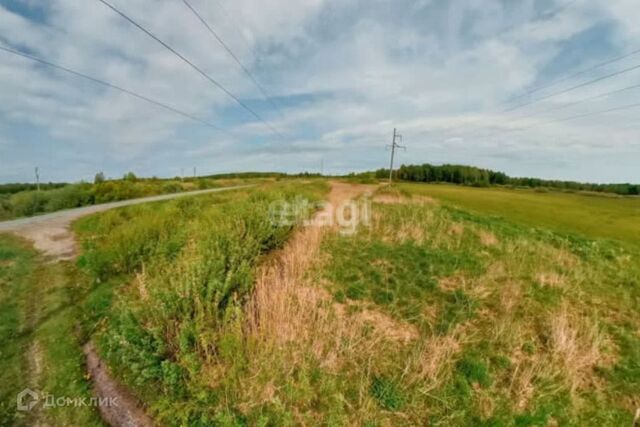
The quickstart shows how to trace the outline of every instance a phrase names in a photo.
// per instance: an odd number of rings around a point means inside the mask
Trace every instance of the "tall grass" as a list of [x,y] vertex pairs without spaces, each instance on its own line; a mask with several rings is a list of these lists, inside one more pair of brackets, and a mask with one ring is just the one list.
[[103,304],[95,338],[114,373],[137,393],[161,425],[620,425],[630,421],[638,401],[638,303],[640,296],[638,253],[612,242],[520,226],[433,203],[411,190],[385,195],[385,203],[374,204],[372,225],[347,236],[311,227],[290,238],[294,226],[278,226],[268,220],[271,201],[303,194],[316,199],[326,190],[320,182],[306,186],[277,183],[268,191],[242,192],[113,211],[86,219],[78,224],[86,250],[80,262],[102,283],[119,283],[112,305]]
[[227,409],[223,403],[226,390],[223,383],[216,384],[205,374],[214,366],[225,364],[228,380],[233,381],[235,371],[241,371],[245,356],[243,334],[244,315],[243,308],[253,288],[255,268],[262,257],[283,244],[293,230],[294,225],[282,225],[272,221],[271,208],[274,201],[292,199],[301,195],[314,199],[326,189],[323,183],[313,185],[277,184],[274,190],[260,190],[178,200],[160,205],[135,207],[109,212],[80,221],[76,227],[83,236],[85,252],[79,262],[100,281],[119,279],[123,282],[103,324],[95,336],[99,349],[117,375],[147,403],[160,423],[174,425],[209,425],[224,418]]
[[165,194],[169,194],[193,190],[215,188],[222,185],[234,185],[244,181],[238,179],[218,180],[202,178],[184,180],[133,179],[114,180],[101,182],[93,184],[85,183],[52,186],[39,190],[29,190],[21,191],[10,194],[0,194],[0,220],[16,217],[29,216],[90,205]]

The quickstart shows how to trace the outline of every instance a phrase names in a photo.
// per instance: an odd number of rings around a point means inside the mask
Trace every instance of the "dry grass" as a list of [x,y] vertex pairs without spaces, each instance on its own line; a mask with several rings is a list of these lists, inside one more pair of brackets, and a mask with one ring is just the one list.
[[422,386],[422,391],[427,393],[443,384],[451,370],[455,357],[462,349],[464,338],[464,332],[462,328],[457,328],[447,336],[433,336],[420,341],[413,349],[412,356],[407,359],[407,363],[405,367],[405,372],[410,383],[420,382]]
[[[334,230],[314,226],[303,228],[259,270],[256,285],[248,307],[248,333],[261,342],[282,347],[292,343],[304,351],[310,350],[326,366],[335,366],[341,356],[340,351],[351,347],[367,329],[372,328],[374,337],[368,339],[407,343],[419,336],[414,326],[399,322],[384,314],[373,309],[351,310],[343,304],[334,303],[331,295],[306,275],[313,265],[320,262],[319,252],[320,244],[325,234]],[[369,186],[334,183],[329,198],[331,205],[335,206],[366,191],[371,191]],[[326,215],[324,211],[316,215]]]
[[564,286],[566,280],[564,276],[553,272],[542,272],[538,273],[536,278],[538,283],[542,286],[547,286],[559,288]]
[[580,389],[594,384],[594,367],[610,365],[613,361],[611,355],[606,350],[611,346],[607,338],[596,324],[569,311],[567,307],[562,307],[560,311],[551,316],[550,323],[549,351],[551,360],[558,368],[565,380],[569,389],[573,393]]
[[347,313],[344,305],[335,304],[341,321],[352,323],[355,328],[361,330],[370,327],[383,339],[402,344],[407,344],[415,340],[419,337],[419,332],[415,326],[404,322],[398,321],[379,311],[372,309],[365,309],[348,314]]
[[536,381],[540,378],[549,377],[552,373],[552,369],[545,358],[534,355],[532,356],[525,356],[520,349],[511,357],[515,360],[509,388],[509,392],[511,396],[514,408],[519,411],[528,409],[536,390]]
[[394,194],[383,193],[379,194],[376,194],[373,199],[374,202],[384,204],[405,204],[409,203],[420,204],[432,204],[434,205],[438,203],[435,199],[427,196],[422,196],[408,197],[404,195],[400,194]]
[[492,232],[484,230],[481,230],[478,234],[480,241],[483,246],[492,247],[496,246],[500,243],[497,237]]
[[449,228],[447,233],[453,236],[461,236],[464,232],[464,225],[460,223],[453,223]]
[[284,344],[293,341],[307,341],[314,338],[318,332],[311,329],[321,329],[328,321],[329,313],[321,309],[328,297],[322,289],[310,286],[305,281],[305,274],[313,262],[318,259],[319,246],[324,230],[316,227],[310,227],[301,231],[258,272],[258,277],[253,294],[248,306],[248,321],[250,334],[263,340],[271,340],[275,343]]

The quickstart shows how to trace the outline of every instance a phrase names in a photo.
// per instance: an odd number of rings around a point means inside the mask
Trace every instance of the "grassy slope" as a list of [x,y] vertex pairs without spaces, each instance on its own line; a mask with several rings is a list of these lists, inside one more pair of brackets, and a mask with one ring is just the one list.
[[[285,343],[266,343],[243,330],[241,302],[253,283],[252,272],[262,253],[287,235],[273,232],[265,223],[269,194],[254,195],[247,203],[244,192],[123,209],[86,218],[75,225],[87,245],[81,264],[100,280],[92,285],[69,265],[42,265],[25,243],[8,237],[0,239],[0,289],[3,345],[1,394],[10,398],[30,374],[22,354],[33,340],[38,341],[46,368],[38,386],[52,393],[76,396],[89,392],[82,374],[79,340],[97,330],[103,352],[123,380],[136,391],[164,424],[275,425],[545,425],[553,420],[563,425],[629,425],[631,411],[640,404],[639,269],[636,252],[608,243],[538,232],[497,219],[433,205],[374,205],[375,224],[353,236],[332,236],[323,244],[322,261],[309,278],[314,284],[324,283],[330,291],[329,299],[295,295],[288,305],[308,304],[298,311],[308,317],[286,317],[293,338]],[[52,425],[98,423],[94,411],[66,409],[42,413]],[[315,198],[324,191],[318,183],[308,190],[293,184],[275,184],[288,186],[289,195],[302,192]],[[514,222],[544,226],[521,210],[522,219],[513,215]],[[412,338],[407,344],[393,337],[399,329]],[[432,186],[404,186],[417,195]],[[11,425],[11,400],[1,416]],[[43,302],[30,318],[26,314],[34,301]],[[35,326],[34,332],[16,339],[29,323]],[[533,204],[548,194],[531,193]],[[75,331],[79,318],[88,330]],[[235,287],[230,299],[219,297]],[[562,214],[552,226],[562,228]]]
[[86,407],[70,407],[42,409],[39,405],[29,414],[15,412],[15,399],[18,392],[27,387],[59,397],[80,398],[90,397],[89,384],[84,377],[83,362],[78,332],[79,302],[88,290],[86,279],[77,275],[74,266],[65,263],[46,264],[26,242],[8,235],[0,235],[0,319],[0,339],[2,351],[0,355],[0,425],[18,425],[42,422],[52,425],[102,425],[95,409]]
[[[367,370],[352,366],[338,373],[356,383],[370,384],[366,399],[348,400],[357,424],[373,419],[381,424],[410,425],[427,423],[437,425],[547,425],[551,422],[567,425],[613,426],[630,424],[636,408],[640,406],[639,328],[640,278],[637,250],[628,250],[616,244],[535,231],[503,221],[429,204],[374,205],[374,225],[353,236],[335,236],[327,240],[323,248],[327,260],[317,274],[328,283],[336,302],[346,304],[352,313],[380,312],[417,329],[417,336],[409,345],[388,347],[379,342],[373,350],[348,350],[343,358],[366,360]],[[415,194],[425,194],[421,186],[402,186]],[[444,186],[440,191],[458,191]]]
[[544,227],[564,233],[572,232],[595,238],[606,238],[634,244],[640,244],[640,197],[621,197],[552,192],[539,192],[531,190],[518,190],[494,188],[476,188],[439,184],[401,184],[400,188],[415,194],[425,195],[451,203],[464,209],[483,214],[495,215],[527,226]]
[[[112,211],[85,218],[76,223],[76,229],[84,243],[84,254],[78,262],[97,278],[110,281],[118,291],[111,301],[108,292],[88,303],[100,312],[90,322],[97,325],[94,337],[103,356],[118,377],[148,405],[150,413],[163,425],[236,425],[239,420],[234,407],[228,401],[244,387],[238,380],[248,357],[242,335],[242,307],[254,283],[254,269],[267,252],[281,245],[291,232],[291,226],[280,226],[271,222],[271,202],[302,195],[313,199],[327,190],[323,182],[301,186],[293,182],[270,184],[261,188],[173,201],[159,205],[136,206]],[[212,374],[216,371],[225,373],[220,381],[213,381]]]

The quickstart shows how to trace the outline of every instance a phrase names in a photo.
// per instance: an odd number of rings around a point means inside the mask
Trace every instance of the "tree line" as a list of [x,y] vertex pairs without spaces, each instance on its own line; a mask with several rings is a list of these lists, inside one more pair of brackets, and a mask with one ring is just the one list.
[[[403,165],[394,173],[397,179],[405,181],[420,182],[440,182],[471,186],[484,187],[496,185],[537,188],[548,188],[572,191],[588,191],[619,194],[620,195],[640,195],[640,184],[623,183],[615,184],[601,184],[556,180],[547,180],[536,178],[527,178],[511,177],[502,172],[470,166],[446,164],[439,166],[428,164],[420,165]],[[380,169],[375,172],[376,178],[383,179],[389,177],[389,169]]]

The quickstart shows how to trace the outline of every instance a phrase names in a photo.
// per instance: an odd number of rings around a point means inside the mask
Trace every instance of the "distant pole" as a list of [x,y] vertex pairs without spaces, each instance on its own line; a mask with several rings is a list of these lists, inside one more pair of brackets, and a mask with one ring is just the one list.
[[37,190],[40,191],[40,187],[39,172],[39,168],[37,167],[35,167],[35,176],[36,180]]
[[398,134],[396,128],[394,128],[393,135],[392,143],[390,147],[391,147],[391,157],[390,162],[389,181],[389,185],[393,184],[392,183],[393,177],[393,168],[395,152],[396,148],[406,149],[407,148],[403,146],[398,144],[397,140],[402,140],[402,136]]
[[193,176],[195,179],[197,175],[196,174],[196,167],[194,167],[193,170]]
[[391,147],[391,156],[390,165],[389,182],[390,186],[392,184],[393,166],[395,152],[396,142],[396,136],[397,132],[395,127],[393,133],[393,137]]
[[321,176],[324,175],[324,161],[322,157],[320,164],[320,172]]

